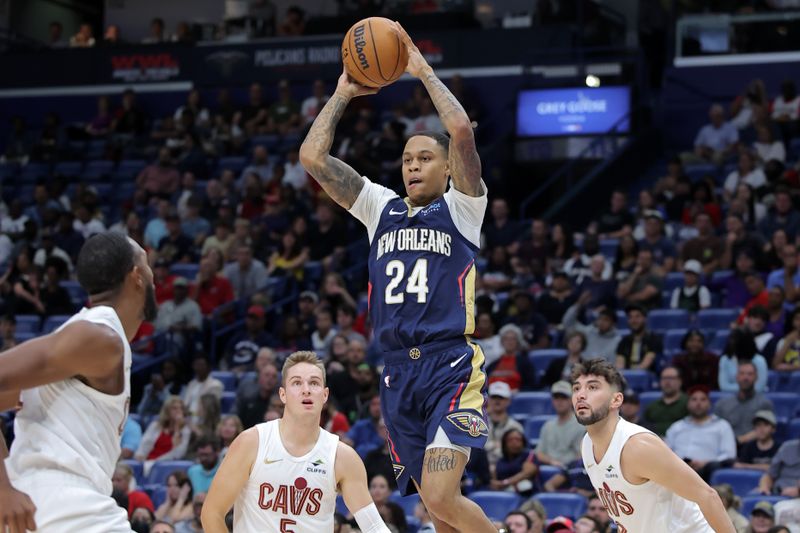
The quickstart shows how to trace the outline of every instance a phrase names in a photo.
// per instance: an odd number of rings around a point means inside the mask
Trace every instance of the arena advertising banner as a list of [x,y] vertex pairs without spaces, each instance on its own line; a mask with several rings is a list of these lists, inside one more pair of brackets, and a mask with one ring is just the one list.
[[[523,90],[518,94],[517,121],[517,134],[521,137],[544,137],[604,134],[628,114],[630,109],[630,88],[625,86],[596,88],[580,87],[574,88]],[[626,133],[629,129],[629,122],[626,118],[618,127],[619,133]]]

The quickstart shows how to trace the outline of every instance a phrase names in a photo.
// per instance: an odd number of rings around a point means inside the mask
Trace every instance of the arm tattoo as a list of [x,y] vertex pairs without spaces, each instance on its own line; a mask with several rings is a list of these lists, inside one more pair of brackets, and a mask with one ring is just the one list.
[[301,152],[310,155],[310,159],[304,159],[307,170],[330,196],[333,200],[346,209],[350,209],[364,185],[364,180],[355,170],[345,163],[329,154],[333,141],[335,127],[341,118],[348,103],[349,99],[335,93],[326,104],[313,123],[301,147]]
[[449,471],[454,470],[457,466],[457,459],[454,450],[443,448],[432,448],[426,452],[424,460],[426,470],[429,474],[432,473]]
[[469,119],[466,112],[457,99],[432,70],[421,78],[432,100],[442,122],[450,134],[451,138],[449,152],[450,174],[457,189],[471,196],[481,196],[483,192],[480,182],[481,174],[481,164],[470,124],[467,135],[463,133],[463,128],[457,127],[464,123],[469,124]]

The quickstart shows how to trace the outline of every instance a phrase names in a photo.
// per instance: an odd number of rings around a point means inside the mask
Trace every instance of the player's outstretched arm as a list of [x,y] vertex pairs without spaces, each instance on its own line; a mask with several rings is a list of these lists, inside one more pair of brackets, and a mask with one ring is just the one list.
[[357,453],[349,445],[339,442],[337,450],[335,469],[337,482],[347,507],[353,514],[362,533],[391,533],[382,519],[369,493],[366,472],[364,465]]
[[680,496],[697,504],[711,527],[718,533],[735,533],[735,529],[716,491],[712,488],[688,465],[672,452],[660,438],[647,432],[631,437],[623,449],[621,463],[623,471],[627,479],[636,483],[635,478],[654,481]]
[[344,162],[330,155],[336,126],[341,118],[347,105],[353,97],[376,93],[377,89],[368,88],[353,82],[344,71],[338,80],[336,89],[313,123],[299,151],[300,162],[333,200],[346,209],[350,209],[364,185],[364,181],[360,174]]
[[231,508],[248,481],[253,464],[256,458],[259,444],[258,429],[250,428],[239,435],[232,443],[212,482],[203,505],[201,519],[203,530],[207,533],[227,533],[228,529],[225,523],[225,516]]
[[470,196],[478,197],[484,194],[481,184],[481,164],[470,119],[463,107],[452,93],[436,75],[408,34],[399,23],[395,22],[395,28],[407,49],[409,58],[406,72],[421,80],[431,98],[440,118],[450,137],[449,156],[450,176],[456,189]]
[[[70,324],[56,332],[26,342],[0,354],[0,401],[10,396],[5,393],[27,389],[77,376],[93,379],[106,378],[121,364],[121,356],[124,351],[122,340],[110,327],[82,320]],[[0,405],[0,409],[14,406]]]

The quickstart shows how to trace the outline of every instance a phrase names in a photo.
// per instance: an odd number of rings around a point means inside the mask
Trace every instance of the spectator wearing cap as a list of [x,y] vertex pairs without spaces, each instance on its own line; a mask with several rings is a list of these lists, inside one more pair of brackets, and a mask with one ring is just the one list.
[[[742,392],[743,383],[747,384],[748,389],[747,394],[751,395],[764,392],[767,388],[768,366],[766,359],[759,353],[752,333],[746,329],[737,328],[732,330],[727,340],[725,350],[719,360],[719,369],[718,382],[720,390],[726,392]],[[749,382],[750,371],[745,372],[746,376],[742,375],[741,364],[750,363],[755,370],[754,383]]]
[[230,282],[234,290],[234,294],[238,298],[246,297],[254,293],[265,285],[267,281],[267,270],[263,262],[253,257],[253,251],[251,247],[247,245],[240,245],[237,250],[236,255],[236,261],[225,266],[223,270],[223,274]]
[[640,400],[638,394],[632,389],[626,389],[623,394],[623,402],[620,408],[620,416],[627,421],[641,426],[640,415]]
[[661,397],[649,404],[644,413],[644,425],[663,437],[668,429],[672,424],[688,415],[687,405],[688,399],[681,389],[682,384],[680,374],[677,368],[673,366],[667,366],[662,369],[659,382],[661,393]]
[[754,415],[752,419],[753,430],[755,438],[745,443],[739,447],[738,458],[733,467],[767,471],[772,457],[776,454],[780,444],[774,439],[777,423],[774,413],[770,410],[759,410]]
[[548,325],[546,320],[536,309],[534,297],[530,292],[523,290],[515,290],[511,297],[511,305],[508,310],[509,317],[506,324],[513,324],[519,327],[522,333],[524,340],[531,349],[539,349],[548,347],[550,341],[548,331]]
[[655,266],[653,260],[653,252],[649,249],[640,249],[637,256],[636,266],[633,271],[617,288],[617,296],[620,302],[626,305],[637,304],[648,310],[659,307],[661,302],[661,290],[663,283],[663,277],[660,273],[661,269]]
[[541,385],[546,386],[551,386],[556,382],[562,380],[569,381],[573,366],[582,361],[587,342],[584,334],[579,331],[572,331],[567,336],[565,342],[567,353],[566,357],[560,357],[552,360],[549,364],[542,379]]
[[584,353],[591,357],[602,357],[612,364],[616,362],[617,346],[621,338],[615,326],[616,320],[616,314],[611,308],[603,307],[598,311],[594,324],[588,325],[578,322],[578,316],[583,313],[591,297],[591,293],[583,292],[575,304],[568,309],[564,316],[563,327],[566,332],[577,331],[582,332],[586,339],[586,347]]
[[786,300],[790,303],[796,302],[800,296],[800,269],[798,269],[798,253],[797,246],[793,243],[786,243],[780,251],[783,268],[771,271],[767,278],[767,289],[780,286],[784,289]]
[[522,330],[514,324],[507,324],[500,329],[499,334],[502,349],[502,353],[498,359],[486,366],[486,373],[489,379],[489,383],[500,381],[506,382],[514,393],[522,390],[531,390],[535,387],[536,381],[535,371],[528,358],[528,346],[523,337]]
[[557,516],[548,522],[547,528],[545,529],[545,533],[575,533],[574,522],[569,518],[562,516]]
[[674,269],[677,253],[673,240],[666,237],[664,230],[664,223],[663,216],[659,210],[651,209],[644,212],[644,237],[638,243],[640,252],[643,250],[649,250],[652,254],[652,262],[659,266],[661,274],[670,272]]
[[759,501],[751,511],[749,533],[768,533],[775,524],[775,512],[772,504],[767,501]]
[[742,325],[749,310],[756,306],[767,308],[769,301],[769,294],[766,289],[764,281],[762,277],[758,272],[752,270],[744,273],[744,281],[750,298],[749,299],[737,319],[737,324]]
[[238,374],[253,370],[256,357],[261,347],[268,346],[273,343],[273,339],[265,330],[265,312],[263,307],[259,305],[251,305],[247,310],[244,329],[236,332],[229,341],[225,350],[225,363],[228,368]]
[[561,270],[552,274],[551,282],[546,292],[542,293],[537,302],[536,306],[540,314],[545,318],[551,329],[555,329],[561,324],[564,315],[569,307],[573,305],[577,299],[577,295],[571,286],[571,282],[566,273]]
[[169,268],[170,264],[166,259],[160,258],[155,261],[153,270],[156,302],[160,305],[169,300],[173,300],[174,294],[173,283],[178,276],[171,273]]
[[490,463],[493,467],[502,455],[501,445],[501,440],[504,433],[510,429],[516,429],[523,432],[523,426],[508,414],[508,408],[511,402],[512,394],[511,390],[507,383],[499,381],[490,384],[488,391],[488,396],[487,409],[489,433],[487,442],[484,448],[486,451]]
[[503,526],[508,533],[530,533],[533,524],[531,520],[524,512],[517,510],[508,513],[504,519]]
[[703,273],[703,268],[700,262],[694,259],[685,260],[683,267],[684,275],[684,283],[683,287],[677,287],[673,290],[670,301],[670,308],[675,309],[684,309],[692,313],[711,307],[711,295],[709,289],[700,284],[701,277]]
[[174,334],[173,340],[180,346],[186,346],[191,337],[202,328],[202,314],[198,303],[188,297],[188,281],[182,277],[178,277],[173,280],[173,288],[174,294],[173,299],[165,301],[159,308],[156,320],[154,325],[157,332],[170,332]]
[[568,381],[558,381],[551,386],[551,400],[557,418],[549,420],[542,426],[538,443],[535,450],[537,458],[541,463],[568,469],[571,464],[580,458],[580,451],[581,441],[586,429],[578,423],[574,415],[571,399],[572,395],[572,387]]
[[663,352],[663,339],[661,335],[647,330],[647,312],[641,305],[629,305],[625,309],[630,333],[622,338],[617,347],[616,364],[618,369],[638,369],[654,371],[657,356]]
[[710,390],[718,390],[718,371],[719,361],[717,356],[705,349],[705,336],[697,329],[690,329],[683,338],[681,343],[682,353],[673,358],[672,364],[677,368],[680,373],[683,389],[687,390],[697,385],[706,387]]
[[711,216],[705,212],[697,212],[694,217],[694,225],[697,235],[684,243],[681,252],[681,259],[684,263],[684,272],[685,270],[685,263],[691,260],[697,261],[702,265],[702,269],[705,274],[710,275],[719,267],[723,249],[723,241],[717,236]]
[[715,469],[732,465],[736,457],[736,439],[731,425],[725,420],[711,413],[708,387],[694,386],[688,392],[688,416],[670,426],[666,434],[666,443],[678,456],[682,458],[707,481]]
[[795,498],[800,497],[800,439],[791,439],[783,443],[771,460],[768,470],[762,477],[759,483],[759,491],[763,494],[775,494]]

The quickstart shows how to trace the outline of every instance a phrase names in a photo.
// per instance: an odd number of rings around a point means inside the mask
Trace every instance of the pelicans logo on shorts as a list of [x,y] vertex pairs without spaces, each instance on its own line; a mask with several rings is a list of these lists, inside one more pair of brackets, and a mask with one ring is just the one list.
[[471,437],[488,436],[488,427],[483,419],[479,416],[470,412],[458,412],[447,415],[447,420],[449,421],[459,429],[468,433]]
[[405,469],[405,466],[394,463],[392,463],[394,474],[394,475],[396,479],[400,477]]

